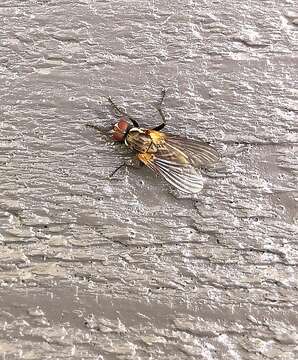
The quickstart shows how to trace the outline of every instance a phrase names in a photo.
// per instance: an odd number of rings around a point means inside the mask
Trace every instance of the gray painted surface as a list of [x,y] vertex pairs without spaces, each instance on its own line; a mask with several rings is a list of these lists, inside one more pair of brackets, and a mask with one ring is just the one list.
[[[0,108],[1,112],[0,135],[0,353],[2,359],[184,359],[297,359],[297,151],[298,74],[297,4],[295,0],[241,1],[154,1],[38,0],[16,1],[2,0],[0,7]],[[154,106],[159,99],[161,87],[169,88],[165,103],[168,120],[168,131],[212,141],[223,154],[223,163],[205,176],[205,188],[196,198],[174,193],[147,169],[129,169],[117,174],[113,180],[108,180],[108,174],[128,156],[125,150],[84,125],[89,122],[107,127],[117,120],[105,98],[109,94],[145,125],[157,125],[160,121]]]

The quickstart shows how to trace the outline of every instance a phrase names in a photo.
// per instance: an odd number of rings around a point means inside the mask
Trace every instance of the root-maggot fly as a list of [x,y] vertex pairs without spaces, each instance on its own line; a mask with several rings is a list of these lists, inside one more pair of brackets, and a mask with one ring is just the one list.
[[[157,174],[161,175],[164,179],[174,187],[179,190],[186,193],[198,193],[202,188],[202,179],[199,167],[208,167],[216,163],[219,159],[219,154],[213,147],[206,143],[166,133],[160,131],[166,126],[166,120],[161,107],[166,93],[163,89],[161,99],[157,107],[157,109],[162,119],[162,124],[151,129],[143,128],[139,126],[138,122],[122,110],[109,98],[109,101],[113,107],[121,116],[120,120],[113,126],[112,136],[113,140],[119,142],[124,143],[128,148],[136,153],[136,160],[140,163],[145,165]],[[113,175],[122,167],[129,164],[124,162],[111,174]]]

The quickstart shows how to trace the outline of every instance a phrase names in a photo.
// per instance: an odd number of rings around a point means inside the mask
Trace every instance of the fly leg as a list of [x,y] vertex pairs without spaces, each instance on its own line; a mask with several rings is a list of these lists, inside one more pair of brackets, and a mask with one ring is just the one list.
[[135,158],[126,161],[116,168],[109,176],[111,179],[118,171],[119,170],[124,167],[128,167],[139,168],[144,165],[143,164],[139,159]]
[[135,127],[139,128],[140,127],[137,121],[134,119],[123,110],[118,107],[120,106],[117,106],[111,98],[112,97],[108,97],[108,100],[112,106],[115,112],[119,115],[123,115],[129,119]]
[[160,115],[162,119],[162,123],[161,124],[157,126],[152,129],[153,130],[159,131],[165,127],[166,123],[165,115],[164,114],[162,110],[162,105],[165,97],[166,91],[164,88],[162,91],[161,98],[156,108]]
[[112,178],[116,173],[117,171],[118,173],[118,169],[119,171],[122,167],[127,166],[126,162],[123,163],[114,170],[109,176],[109,178]]
[[103,129],[98,126],[93,124],[88,123],[84,126],[88,127],[93,128],[98,131],[102,133],[104,132],[104,129]]
[[111,129],[104,128],[94,124],[88,123],[84,125],[86,126],[86,127],[94,129],[97,131],[103,136],[109,140],[113,140],[111,138]]

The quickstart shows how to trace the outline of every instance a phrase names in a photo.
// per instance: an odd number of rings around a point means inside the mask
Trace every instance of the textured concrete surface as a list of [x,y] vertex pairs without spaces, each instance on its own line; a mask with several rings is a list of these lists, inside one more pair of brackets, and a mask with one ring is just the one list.
[[[297,302],[297,197],[298,27],[297,2],[293,0],[209,1],[124,0],[116,1],[84,0],[2,0],[0,4],[0,177],[0,358],[5,359],[195,360],[268,359],[297,360]],[[163,86],[169,89],[165,103],[169,131],[212,141],[223,155],[223,162],[214,171],[206,173],[204,190],[195,198],[175,193],[146,169],[120,171],[112,181],[107,178],[110,172],[128,156],[127,151],[84,125],[90,122],[108,128],[116,119],[105,97],[110,95],[145,125],[155,125],[160,121],[154,107]]]

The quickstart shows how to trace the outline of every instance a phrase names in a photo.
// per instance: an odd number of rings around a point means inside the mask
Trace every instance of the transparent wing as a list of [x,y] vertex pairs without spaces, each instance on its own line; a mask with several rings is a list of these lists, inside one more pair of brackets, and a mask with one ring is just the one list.
[[216,149],[206,143],[202,143],[194,140],[166,134],[154,132],[150,135],[153,139],[156,147],[156,151],[152,153],[138,153],[139,160],[152,170],[159,174],[174,187],[183,192],[190,193],[197,193],[202,190],[203,184],[203,180],[200,171],[196,169],[196,167],[209,166],[215,163],[219,160],[219,155]]
[[177,189],[183,192],[188,193],[197,193],[201,191],[203,187],[203,179],[200,172],[194,168],[191,164],[183,164],[163,159],[153,154],[149,156],[143,157],[142,154],[137,155],[141,161],[148,167],[155,172],[159,174],[169,183]]
[[[189,161],[193,166],[197,167],[204,166],[204,167],[212,165],[219,161],[220,156],[216,149],[207,143],[203,143],[192,139],[183,138],[178,136],[166,134],[166,143],[162,147],[166,147],[169,154],[171,154],[178,151],[184,153],[188,157]],[[164,157],[166,153],[165,149],[161,149],[161,154],[162,152]]]

